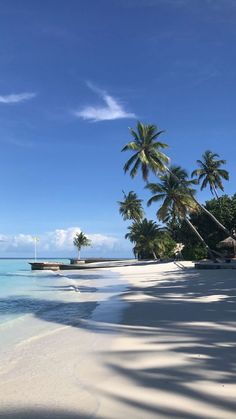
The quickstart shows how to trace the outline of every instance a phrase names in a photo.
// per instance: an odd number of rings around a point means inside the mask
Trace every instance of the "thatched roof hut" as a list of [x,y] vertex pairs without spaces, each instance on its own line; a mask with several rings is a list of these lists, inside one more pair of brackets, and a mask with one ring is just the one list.
[[228,257],[234,258],[235,256],[236,258],[236,240],[231,237],[227,237],[226,239],[221,241],[217,244],[217,248],[223,249],[228,252],[227,253]]
[[224,249],[231,248],[235,248],[236,246],[236,240],[229,236],[229,237],[224,240],[220,241],[217,245],[218,248],[226,248]]

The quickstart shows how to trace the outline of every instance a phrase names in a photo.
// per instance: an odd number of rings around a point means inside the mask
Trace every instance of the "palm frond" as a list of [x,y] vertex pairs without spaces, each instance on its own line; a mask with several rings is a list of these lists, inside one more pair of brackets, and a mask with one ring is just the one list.
[[162,193],[164,190],[163,184],[159,183],[148,183],[145,187],[145,188],[150,190],[153,194],[160,193]]
[[139,138],[143,140],[145,135],[145,128],[144,124],[139,121],[138,120],[137,126],[139,137]]
[[139,143],[139,138],[136,132],[133,128],[129,128],[130,131],[132,136],[134,137],[136,143]]
[[229,172],[223,169],[218,169],[218,172],[221,177],[226,180],[229,180]]
[[140,160],[137,159],[133,167],[130,172],[131,179],[132,178],[134,178],[137,174],[138,169],[141,163],[140,164]]
[[191,173],[191,177],[198,176],[202,175],[203,173],[203,169],[196,169]]
[[124,152],[122,151],[134,150],[138,150],[138,147],[137,143],[133,141],[134,142],[131,142],[127,143],[121,151]]
[[165,222],[170,218],[170,214],[172,205],[171,199],[168,197],[167,196],[159,210],[157,212],[158,219],[161,221],[165,221]]
[[165,199],[166,195],[166,194],[163,193],[163,194],[154,195],[147,201],[147,205],[148,207],[154,202],[164,201],[162,200]]
[[143,179],[146,181],[147,181],[149,172],[148,165],[144,163],[141,163],[141,167]]
[[130,158],[125,164],[123,168],[125,173],[130,169],[130,167],[135,161],[138,157],[138,153],[135,154],[131,157]]

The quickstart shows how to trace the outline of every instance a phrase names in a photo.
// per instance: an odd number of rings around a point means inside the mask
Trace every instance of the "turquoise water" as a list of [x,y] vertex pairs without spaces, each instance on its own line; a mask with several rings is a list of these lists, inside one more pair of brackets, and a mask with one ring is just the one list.
[[[36,272],[32,271],[30,266],[27,260],[0,260],[0,324],[2,324],[22,316],[32,311],[26,306],[34,301],[34,311],[37,310],[37,299],[40,297],[44,288],[44,299],[49,299],[51,295],[49,288],[51,283],[58,277],[56,273],[48,271],[46,272],[41,271]],[[38,307],[40,310],[40,303],[38,300]]]
[[[58,271],[31,271],[31,268],[27,260],[0,260],[0,332],[4,329],[4,333],[14,333],[19,331],[19,326],[23,330],[28,328],[28,322],[34,320],[40,321],[40,328],[42,325],[42,320],[44,325],[76,325],[81,319],[90,318],[96,312],[100,313],[101,309],[109,312],[110,318],[115,311],[115,302],[114,297],[119,294],[125,285],[118,275],[108,270],[102,270]],[[34,333],[38,334],[35,328]],[[112,310],[109,308],[112,304]]]
[[[126,303],[118,297],[127,286],[126,280],[116,273],[106,269],[58,271],[32,271],[26,260],[0,260],[0,376],[11,373],[15,376],[15,365],[28,357],[30,361],[34,344],[40,348],[53,341],[54,336],[70,330],[76,333],[84,329],[92,332],[87,335],[89,340],[88,347],[97,345],[97,336],[104,330],[108,333],[113,333],[113,325],[118,324]],[[33,352],[35,357],[37,353]]]

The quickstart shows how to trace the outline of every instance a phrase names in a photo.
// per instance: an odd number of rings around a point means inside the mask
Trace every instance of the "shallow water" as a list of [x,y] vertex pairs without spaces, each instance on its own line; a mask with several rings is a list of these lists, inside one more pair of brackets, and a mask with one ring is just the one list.
[[83,271],[32,271],[26,260],[0,260],[0,351],[6,352],[16,346],[49,333],[53,333],[61,328],[70,326],[77,327],[83,319],[91,319],[96,315],[98,319],[106,315],[109,305],[109,320],[118,321],[117,315],[120,311],[115,298],[126,286],[125,282],[117,275],[106,269]]
[[[37,300],[43,289],[58,277],[57,273],[40,271],[36,272],[32,272],[27,260],[0,260],[0,324],[5,324],[5,323],[18,318],[30,312],[34,307],[34,310],[40,309],[40,303],[37,304]],[[50,298],[50,291],[49,291],[44,294],[46,299]],[[20,304],[24,300],[25,304]]]

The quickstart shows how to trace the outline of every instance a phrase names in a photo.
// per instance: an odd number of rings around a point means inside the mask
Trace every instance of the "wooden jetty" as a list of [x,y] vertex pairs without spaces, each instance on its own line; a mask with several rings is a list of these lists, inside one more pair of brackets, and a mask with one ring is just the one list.
[[32,270],[51,270],[56,271],[61,269],[59,268],[63,265],[62,264],[61,262],[51,262],[44,261],[40,262],[29,262],[30,265]]
[[64,263],[60,262],[45,261],[29,262],[32,270],[51,270],[55,271],[62,270],[76,270],[97,268],[110,267],[114,267],[125,264],[130,264],[130,260],[115,259],[101,258],[92,258],[88,259],[82,260],[77,260],[71,259],[69,264]]

